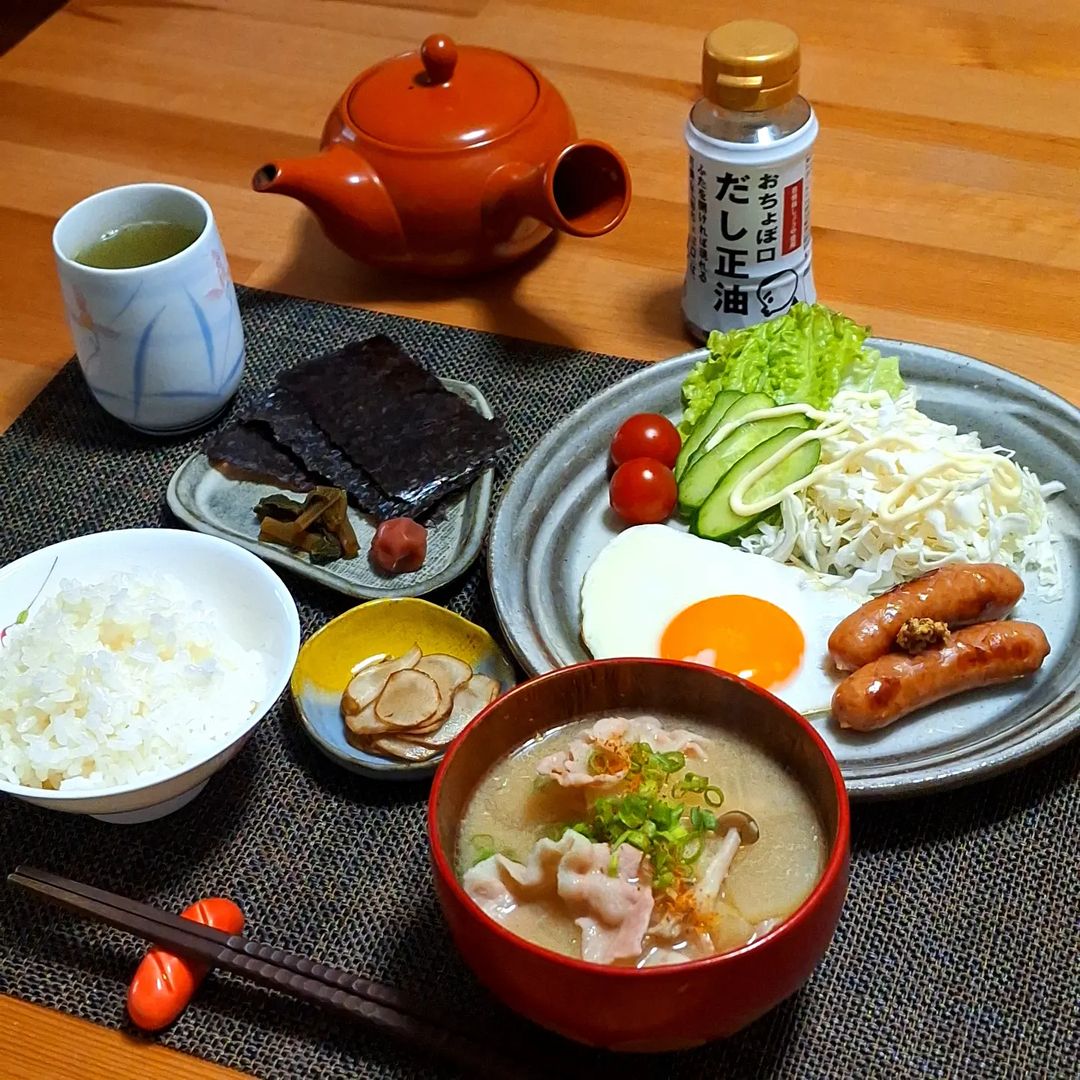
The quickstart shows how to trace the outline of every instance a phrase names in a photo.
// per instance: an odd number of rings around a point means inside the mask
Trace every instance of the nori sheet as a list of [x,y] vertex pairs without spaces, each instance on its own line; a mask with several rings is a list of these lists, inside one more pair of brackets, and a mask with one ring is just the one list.
[[279,386],[264,394],[244,411],[244,420],[266,426],[277,443],[291,451],[310,471],[332,486],[343,489],[360,510],[374,515],[380,520],[401,516],[415,516],[415,509],[409,502],[388,497],[367,473],[355,464],[333,443],[311,417],[301,402],[287,390]]
[[412,360],[390,338],[380,335],[304,363],[282,374],[280,383],[300,400],[316,423],[354,463],[361,466],[389,496],[412,503],[414,515],[467,485],[479,473],[493,464],[510,440],[500,421],[488,420]]
[[315,485],[299,460],[286,450],[276,445],[268,435],[251,424],[243,423],[215,432],[206,443],[204,451],[212,464],[233,477],[275,484],[294,491],[311,491]]

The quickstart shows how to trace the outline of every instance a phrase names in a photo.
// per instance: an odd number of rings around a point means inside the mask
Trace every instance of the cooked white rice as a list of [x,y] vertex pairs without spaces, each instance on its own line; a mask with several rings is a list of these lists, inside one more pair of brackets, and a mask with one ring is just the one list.
[[118,573],[94,585],[63,579],[56,594],[35,604],[26,622],[9,629],[0,649],[0,778],[27,787],[80,791],[131,783],[174,772],[231,740],[266,692],[266,674],[262,654],[243,648],[221,628],[212,609],[189,598],[179,582],[162,574],[149,578]]

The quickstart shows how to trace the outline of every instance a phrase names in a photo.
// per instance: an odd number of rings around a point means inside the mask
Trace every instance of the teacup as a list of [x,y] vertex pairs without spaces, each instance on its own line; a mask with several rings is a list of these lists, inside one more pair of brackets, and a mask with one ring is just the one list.
[[[64,303],[81,369],[93,396],[106,411],[140,431],[164,436],[200,427],[224,409],[240,384],[245,358],[243,333],[235,291],[210,205],[194,191],[163,183],[138,183],[101,191],[76,204],[61,217],[53,231],[53,245]],[[188,247],[158,262],[120,269],[101,269],[75,261],[80,254],[111,231],[148,220],[183,225],[198,235]]]

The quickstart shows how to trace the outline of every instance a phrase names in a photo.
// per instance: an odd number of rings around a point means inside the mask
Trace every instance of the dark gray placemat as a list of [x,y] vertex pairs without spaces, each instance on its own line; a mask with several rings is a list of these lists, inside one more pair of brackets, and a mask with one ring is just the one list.
[[[793,1076],[1062,1077],[1075,1075],[1080,1053],[1080,887],[1076,861],[1080,847],[1080,743],[1074,742],[1050,758],[975,788],[923,800],[855,807],[851,892],[832,949],[802,992],[729,1042],[675,1056],[621,1061],[568,1047],[566,1053],[597,1059],[598,1075],[694,1077]],[[430,883],[423,829],[425,786],[386,786],[345,773],[324,759],[303,736],[283,700],[241,754],[189,807],[159,822],[126,828],[41,810],[11,799],[0,800],[0,871],[24,861],[178,910],[203,894],[225,893],[244,907],[253,936],[419,992],[475,1015],[477,1031],[516,1024],[475,984],[448,941]],[[74,365],[68,366],[0,441],[0,564],[56,540],[104,529],[171,523],[162,501],[168,478],[200,439],[159,442],[136,435],[108,418],[90,401]],[[243,398],[268,384],[279,368],[362,335],[385,331],[442,374],[476,383],[506,422],[515,444],[503,464],[507,472],[554,421],[636,368],[631,362],[411,320],[244,290],[241,299],[249,349]],[[169,1046],[272,1079],[436,1076],[429,1063],[336,1017],[225,977],[213,976],[178,1023],[159,1039]],[[142,947],[127,936],[36,906],[0,886],[0,991],[114,1027],[125,1027],[124,990]],[[497,629],[481,561],[459,583],[431,598]],[[306,636],[351,602],[289,576]]]

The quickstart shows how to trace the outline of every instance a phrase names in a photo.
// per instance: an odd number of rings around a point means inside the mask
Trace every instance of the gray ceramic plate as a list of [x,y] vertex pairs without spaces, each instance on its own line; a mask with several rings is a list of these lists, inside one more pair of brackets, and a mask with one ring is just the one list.
[[[496,607],[506,638],[526,670],[535,674],[590,658],[580,638],[580,586],[587,567],[620,527],[607,506],[606,460],[609,441],[619,420],[635,412],[654,411],[678,420],[680,384],[693,364],[707,354],[702,350],[650,366],[606,391],[561,423],[530,453],[510,482],[496,512],[489,545],[489,574]],[[1080,578],[1080,494],[1074,486],[1050,500],[1066,596],[1055,602],[1042,601],[1030,590],[1015,613],[1043,626],[1053,653],[1035,679],[965,695],[869,736],[843,732],[826,717],[813,721],[836,755],[851,794],[858,797],[898,796],[966,784],[1019,765],[1059,745],[1080,727],[1080,594],[1073,586]],[[984,445],[1006,445],[1043,480],[1072,481],[1080,454],[1080,411],[1043,388],[1003,370],[964,356],[916,344],[879,340],[872,343],[886,354],[898,355],[905,380],[919,389],[921,409],[937,420],[980,433]]]
[[[189,527],[239,544],[268,562],[284,567],[347,595],[363,599],[419,596],[440,588],[464,572],[476,558],[481,547],[492,494],[493,471],[485,471],[468,489],[444,503],[428,526],[428,553],[424,564],[418,571],[389,577],[377,573],[366,557],[376,525],[371,518],[351,509],[349,515],[359,541],[360,555],[353,560],[340,560],[321,566],[313,566],[305,555],[258,541],[259,526],[252,509],[261,498],[282,489],[268,485],[229,479],[215,469],[203,453],[195,453],[176,471],[167,488],[167,503],[174,514]],[[486,419],[494,416],[490,406],[476,386],[446,378],[443,385],[473,405]]]

